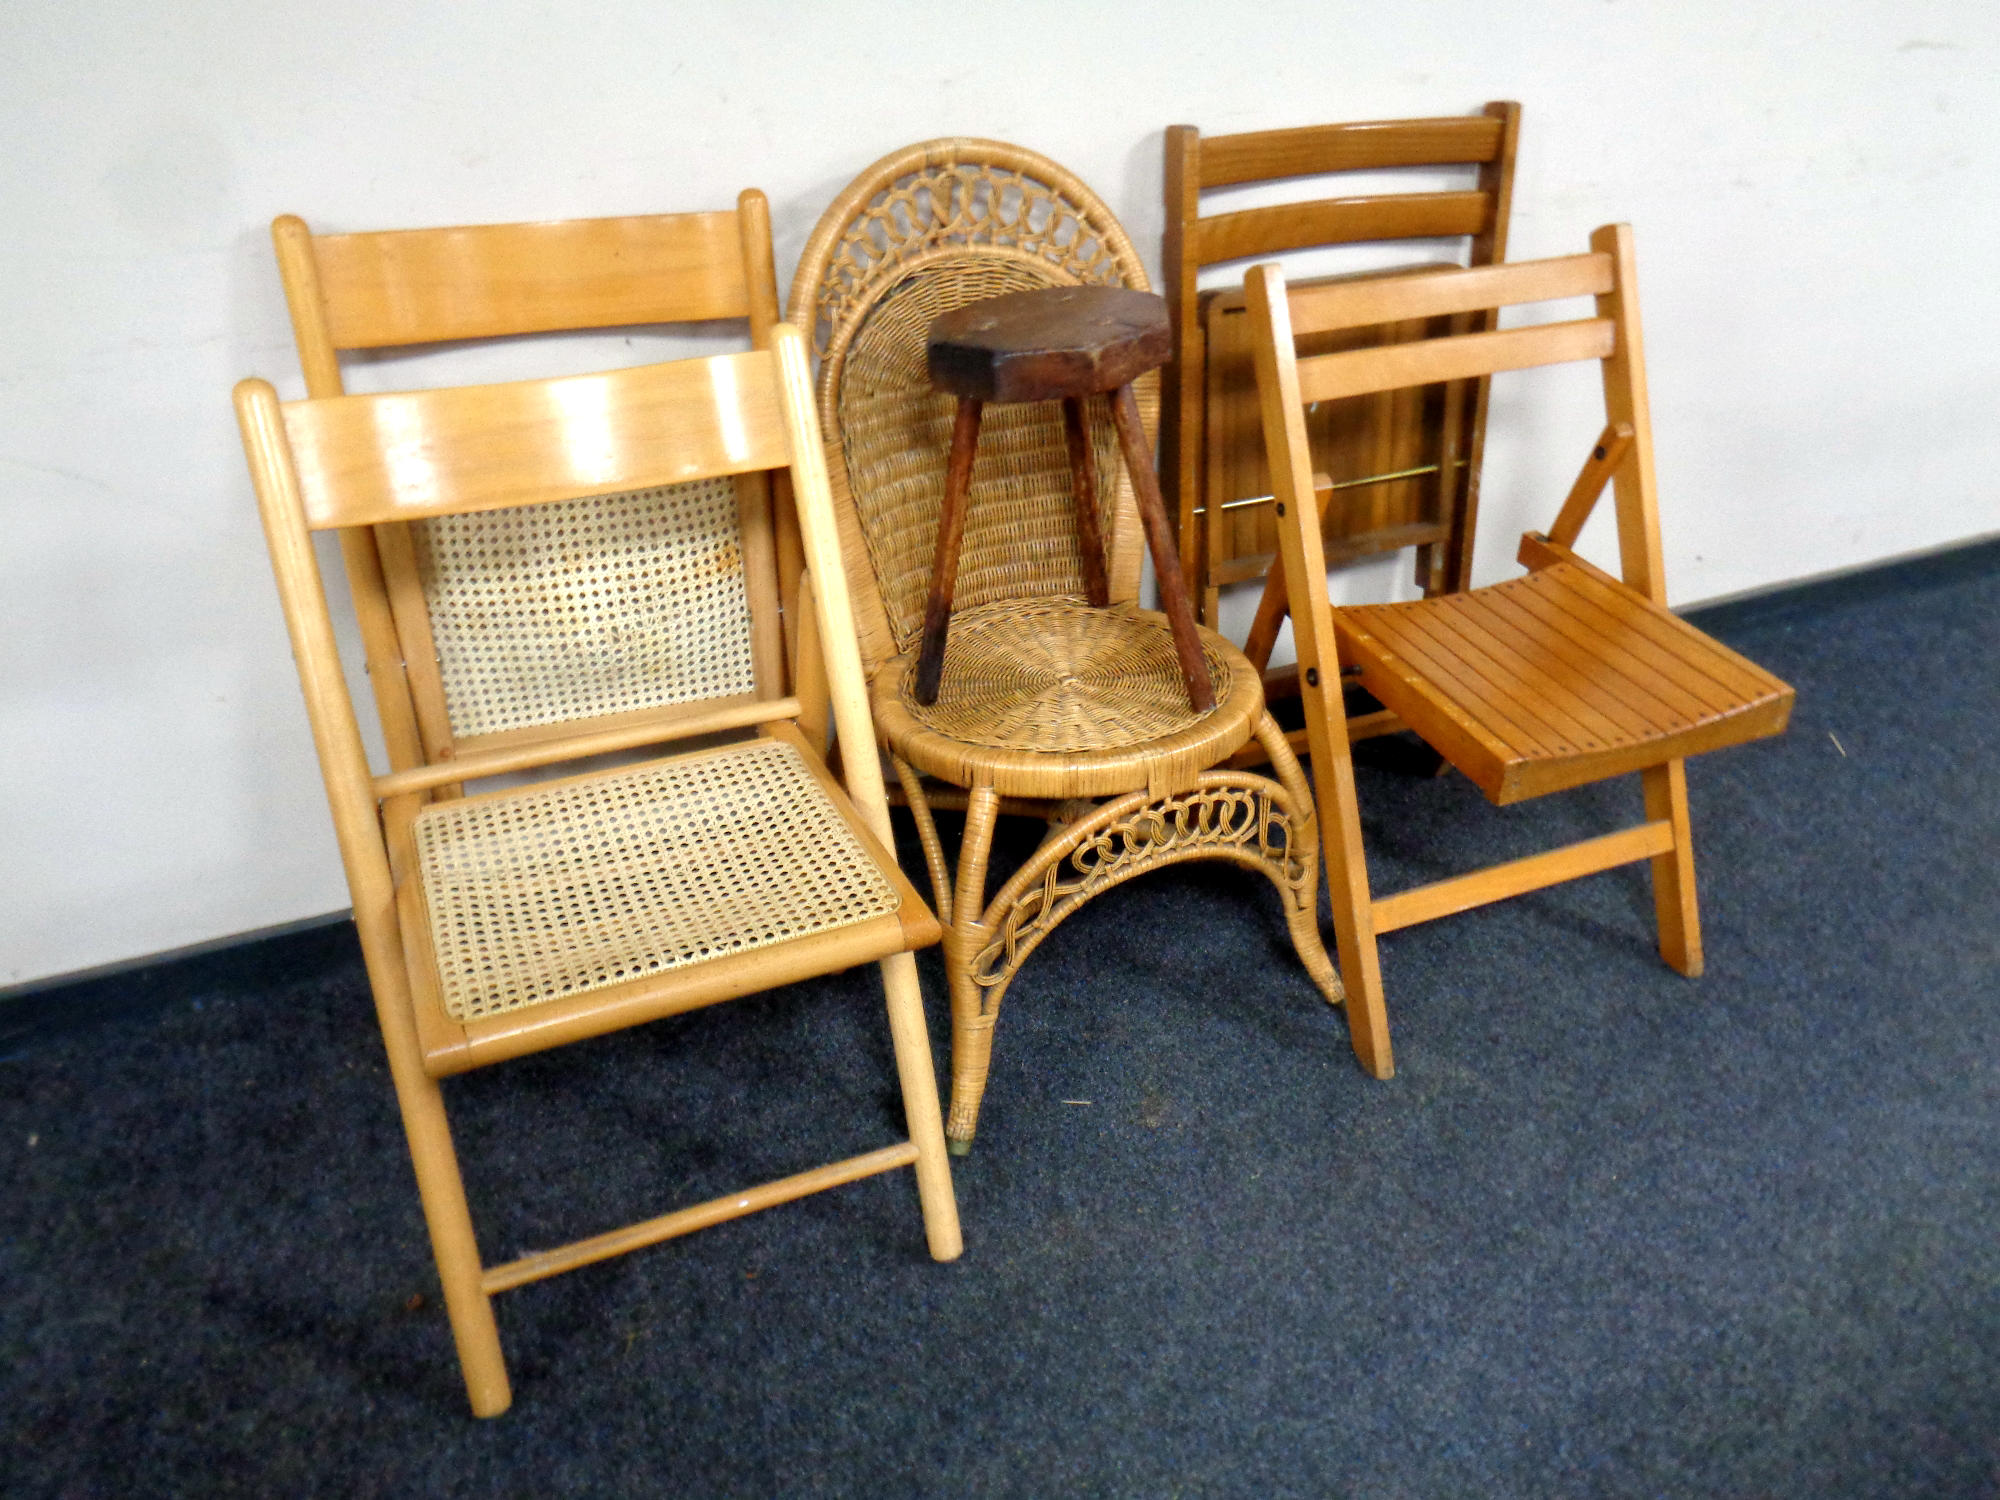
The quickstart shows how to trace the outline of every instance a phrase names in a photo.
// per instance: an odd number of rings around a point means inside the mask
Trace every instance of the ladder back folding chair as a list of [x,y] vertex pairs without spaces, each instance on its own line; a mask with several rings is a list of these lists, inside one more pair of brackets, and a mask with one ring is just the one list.
[[[1296,695],[1294,669],[1266,670],[1287,610],[1269,471],[1265,461],[1245,293],[1240,284],[1198,288],[1205,269],[1338,245],[1394,242],[1476,266],[1504,261],[1521,110],[1515,103],[1494,102],[1476,116],[1334,124],[1206,137],[1186,124],[1166,130],[1164,263],[1178,350],[1163,400],[1163,469],[1178,510],[1182,554],[1206,624],[1216,624],[1223,589],[1262,578],[1266,586],[1243,648],[1275,697]],[[1306,417],[1315,487],[1324,490],[1323,550],[1330,567],[1415,546],[1417,582],[1426,595],[1469,587],[1486,407],[1486,381],[1479,379],[1316,404]],[[1232,195],[1259,185],[1313,179],[1322,192],[1334,191],[1355,173],[1377,174],[1339,196],[1231,209]],[[1420,336],[1422,327],[1388,324],[1318,334],[1300,352],[1308,355]],[[1421,191],[1379,174],[1423,173],[1430,183],[1443,169],[1470,169],[1474,180],[1458,191]],[[1356,720],[1355,736],[1401,728],[1386,715]],[[1488,327],[1477,312],[1459,319],[1459,333]],[[1289,735],[1295,750],[1306,748],[1304,733]]]
[[[913,1164],[931,1254],[949,1261],[961,1246],[914,958],[941,930],[896,865],[802,347],[790,328],[763,323],[755,352],[560,379],[280,403],[261,380],[239,385],[236,402],[454,1336],[475,1413],[497,1415],[511,1400],[491,1294],[873,1173]],[[880,962],[910,1139],[504,1265],[481,1264],[437,1081],[441,1077],[868,961]],[[604,321],[624,324],[642,297],[664,317],[742,315],[741,254],[734,214],[621,231],[636,220],[440,231],[429,250],[402,236],[364,236],[348,260],[280,220],[280,254],[315,253],[285,269],[309,373],[337,386],[332,347],[475,335],[529,319],[544,297],[572,316],[620,269],[614,252],[559,277],[536,250],[678,242],[681,269],[660,286],[631,285]],[[797,499],[803,564],[829,575],[815,599],[810,664],[847,767],[843,786],[821,761],[826,738],[781,680],[768,476],[786,476]],[[392,765],[379,775],[368,765],[337,654],[310,534],[341,534]],[[464,783],[644,749],[649,759],[466,796]],[[369,278],[400,283],[375,320],[326,310]],[[482,263],[496,285],[531,288],[493,317],[506,296],[443,273]]]
[[[1667,611],[1631,232],[1619,224],[1596,230],[1587,255],[1289,290],[1276,266],[1257,266],[1248,277],[1259,390],[1320,804],[1338,947],[1358,1056],[1377,1077],[1394,1071],[1375,942],[1378,934],[1642,859],[1650,861],[1662,957],[1691,977],[1703,968],[1684,766],[1685,757],[1783,731],[1794,690]],[[1526,576],[1478,589],[1400,604],[1330,608],[1305,418],[1309,402],[1581,360],[1600,364],[1606,424],[1548,533],[1527,533],[1518,551]],[[1380,898],[1370,896],[1340,686],[1347,671],[1499,805],[1635,771],[1641,775],[1646,819],[1636,826],[1542,854]],[[1501,330],[1441,335],[1395,345],[1300,358],[1297,343],[1322,332],[1402,320],[1436,320],[1588,295],[1595,299],[1594,317]],[[1622,577],[1604,572],[1573,553],[1572,547],[1607,481],[1614,484]]]
[[[1216,706],[1194,711],[1165,616],[1138,608],[1141,542],[1137,508],[1103,396],[1089,397],[1078,447],[1093,467],[1108,604],[1089,602],[1064,417],[1057,401],[989,406],[970,476],[947,652],[935,703],[914,691],[957,405],[926,377],[926,335],[938,315],[999,295],[1070,285],[1148,289],[1144,271],[1124,231],[1090,189],[1048,158],[1002,142],[949,138],[912,145],[869,166],[822,215],[796,270],[788,312],[814,341],[827,459],[878,726],[918,825],[940,914],[953,1008],[952,1097],[946,1131],[954,1152],[971,1148],[1001,1003],[1019,967],[1065,917],[1096,894],[1165,864],[1215,857],[1263,874],[1279,888],[1292,943],[1321,995],[1337,1004],[1340,988],[1316,927],[1318,841],[1309,785],[1264,704],[1259,677],[1234,647],[1210,630],[1197,632]],[[986,879],[996,818],[1002,810],[1047,817],[1051,834],[990,899]],[[967,812],[954,882],[930,812],[934,804]],[[1225,766],[1254,736],[1276,767],[1275,779]],[[1157,375],[1145,374],[1132,387],[1145,422],[1157,409]]]

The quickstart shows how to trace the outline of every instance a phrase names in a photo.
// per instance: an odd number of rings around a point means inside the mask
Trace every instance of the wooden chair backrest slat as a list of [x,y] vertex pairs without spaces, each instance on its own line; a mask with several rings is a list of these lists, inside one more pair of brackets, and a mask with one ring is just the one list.
[[1505,124],[1500,118],[1474,116],[1323,125],[1205,137],[1200,141],[1200,182],[1203,190],[1301,176],[1406,166],[1477,165],[1496,161],[1504,148]]
[[340,349],[367,349],[562,330],[749,317],[751,307],[736,212],[721,212],[326,235],[313,242],[331,339]]
[[[1607,224],[1591,235],[1592,253],[1499,267],[1446,270],[1419,277],[1385,277],[1378,283],[1290,290],[1276,265],[1255,266],[1247,278],[1265,438],[1273,456],[1284,455],[1273,477],[1279,503],[1310,503],[1313,490],[1304,414],[1311,402],[1566,362],[1596,361],[1600,366],[1606,428],[1606,467],[1612,465],[1624,583],[1655,604],[1665,605],[1657,494],[1630,228]],[[1476,334],[1438,333],[1379,348],[1301,357],[1297,346],[1316,330],[1345,327],[1349,318],[1460,314],[1592,295],[1597,317]],[[1303,562],[1307,573],[1322,561],[1319,540],[1308,534]],[[1295,639],[1316,633],[1294,599]],[[1322,615],[1327,608],[1323,589],[1314,603]]]
[[1482,268],[1437,268],[1420,273],[1294,286],[1288,292],[1295,338],[1327,332],[1604,293],[1613,286],[1614,270],[1610,256],[1595,253]]
[[1609,355],[1615,344],[1615,325],[1608,319],[1597,318],[1486,333],[1452,336],[1317,356],[1299,362],[1299,385],[1303,401],[1312,402],[1348,397]]
[[1359,196],[1241,210],[1200,219],[1195,227],[1194,246],[1200,264],[1207,265],[1326,244],[1477,235],[1488,227],[1493,207],[1486,194],[1469,191],[1379,196]]
[[501,509],[596,494],[615,493],[779,467],[791,459],[772,383],[771,355],[755,352],[559,379],[338,398],[289,404],[284,411],[309,526],[330,529]]

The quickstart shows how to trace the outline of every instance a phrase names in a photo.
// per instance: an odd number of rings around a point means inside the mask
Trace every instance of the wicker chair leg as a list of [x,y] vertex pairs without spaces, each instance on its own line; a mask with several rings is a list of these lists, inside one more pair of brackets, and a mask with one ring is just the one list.
[[1302,882],[1278,881],[1285,900],[1285,911],[1294,946],[1310,977],[1330,1004],[1343,1004],[1346,995],[1318,926],[1320,838],[1313,794],[1298,760],[1282,730],[1268,712],[1260,715],[1254,732],[1291,804],[1290,838],[1294,841],[1294,856],[1304,867]]
[[915,822],[932,887],[936,915],[947,928],[952,924],[953,901],[947,865],[929,801],[923,790],[921,775],[899,757],[890,756],[892,765]]
[[983,988],[973,979],[973,965],[992,935],[984,920],[984,890],[992,837],[1000,799],[990,785],[974,786],[969,795],[956,889],[952,900],[954,919],[942,942],[950,988],[952,1013],[952,1091],[946,1132],[950,1153],[963,1156],[970,1151],[988,1073],[997,1011],[985,1014]]

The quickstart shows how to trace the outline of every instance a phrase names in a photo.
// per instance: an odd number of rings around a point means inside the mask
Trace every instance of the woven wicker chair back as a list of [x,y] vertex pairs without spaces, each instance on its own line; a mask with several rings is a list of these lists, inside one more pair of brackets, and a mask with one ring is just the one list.
[[[931,390],[924,359],[927,330],[938,314],[1003,293],[1060,285],[1149,286],[1143,267],[1123,229],[1098,197],[1053,161],[999,141],[948,139],[918,144],[884,158],[865,171],[821,217],[794,279],[789,317],[809,333],[821,362],[817,390],[836,504],[845,507],[863,545],[881,615],[862,608],[864,638],[873,623],[887,638],[866,641],[874,658],[910,648],[920,637],[956,402]],[[985,412],[954,597],[961,611],[1008,599],[1084,594],[1069,467],[1057,405],[990,405]],[[1135,511],[1105,402],[1095,397],[1091,416],[1094,455],[1100,481],[1104,534],[1111,538],[1113,599],[1133,598],[1138,584]],[[1139,382],[1140,407],[1149,427],[1158,408],[1157,376]]]

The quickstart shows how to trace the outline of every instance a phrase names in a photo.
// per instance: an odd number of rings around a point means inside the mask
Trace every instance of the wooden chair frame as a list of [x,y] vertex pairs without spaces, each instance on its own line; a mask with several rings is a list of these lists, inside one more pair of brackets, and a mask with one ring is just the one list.
[[[1166,135],[1164,271],[1178,350],[1165,385],[1162,446],[1169,504],[1178,514],[1181,555],[1205,623],[1216,625],[1223,587],[1264,577],[1281,581],[1259,422],[1243,288],[1197,288],[1204,268],[1317,246],[1467,236],[1470,265],[1504,260],[1520,117],[1519,105],[1495,101],[1478,116],[1336,124],[1205,137],[1192,125],[1169,126]],[[1418,548],[1417,581],[1427,594],[1468,587],[1486,404],[1485,381],[1453,382],[1434,393],[1387,393],[1315,413],[1309,422],[1316,485],[1327,493],[1324,553],[1331,566],[1410,546]],[[1376,192],[1202,215],[1202,195],[1252,184],[1371,170],[1476,165],[1478,185],[1464,192]],[[1285,612],[1282,589],[1266,594],[1244,650],[1264,670]],[[1358,347],[1410,334],[1393,327],[1342,331],[1321,341],[1323,347]],[[1272,691],[1290,693],[1294,674],[1284,669],[1266,679]],[[1462,331],[1486,327],[1474,313]]]
[[[565,380],[281,403],[268,383],[250,379],[236,389],[237,410],[354,904],[354,912],[471,1403],[482,1417],[501,1413],[512,1399],[489,1299],[492,1294],[883,1170],[915,1165],[931,1254],[949,1261],[961,1248],[913,952],[939,937],[938,925],[897,867],[803,356],[796,334],[780,324],[771,350]],[[377,775],[369,767],[345,683],[310,534],[548,502],[613,486],[628,489],[786,467],[794,477],[808,567],[826,579],[814,592],[818,642],[847,781],[835,782],[798,728],[799,700],[785,696],[703,707],[672,720],[610,731],[586,728],[497,752]],[[464,779],[743,729],[799,751],[851,834],[895,888],[896,908],[877,918],[643,976],[483,1019],[456,1019],[442,1007],[421,920],[424,899],[411,834],[424,794]],[[500,1266],[482,1266],[439,1092],[439,1077],[871,960],[881,963],[910,1140]],[[426,461],[417,475],[381,433],[417,433]]]
[[[1641,859],[1650,861],[1662,957],[1691,977],[1703,969],[1684,765],[1685,756],[1783,730],[1793,690],[1667,612],[1653,454],[1630,228],[1615,224],[1597,229],[1584,256],[1288,290],[1276,266],[1255,267],[1248,278],[1265,440],[1272,468],[1327,858],[1336,933],[1357,1056],[1380,1078],[1394,1070],[1375,941],[1378,934]],[[1582,359],[1600,362],[1607,423],[1550,531],[1523,538],[1527,579],[1403,605],[1331,608],[1304,419],[1305,403]],[[1385,897],[1370,897],[1341,692],[1344,668],[1499,804],[1638,770],[1642,779],[1646,821],[1620,832]],[[1594,318],[1441,337],[1300,359],[1296,341],[1319,332],[1404,319],[1441,323],[1503,306],[1593,296]],[[1570,550],[1607,481],[1614,483],[1622,579],[1599,571]]]

